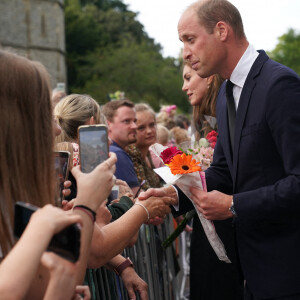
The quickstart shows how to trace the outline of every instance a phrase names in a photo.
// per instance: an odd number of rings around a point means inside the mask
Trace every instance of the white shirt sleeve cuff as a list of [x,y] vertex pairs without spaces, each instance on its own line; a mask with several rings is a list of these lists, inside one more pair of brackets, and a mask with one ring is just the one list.
[[179,195],[177,190],[174,185],[171,185],[174,189],[175,190],[177,195],[178,203],[177,205],[172,205],[175,210],[175,211],[179,211]]

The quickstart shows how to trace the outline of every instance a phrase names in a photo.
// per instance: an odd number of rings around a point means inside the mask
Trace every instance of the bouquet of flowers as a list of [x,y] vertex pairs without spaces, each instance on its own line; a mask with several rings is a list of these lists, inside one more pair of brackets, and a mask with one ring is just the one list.
[[[190,143],[181,144],[180,147],[165,147],[159,144],[155,144],[150,147],[152,151],[163,160],[165,167],[158,168],[153,170],[168,184],[176,184],[181,190],[190,200],[193,204],[208,239],[211,245],[219,259],[228,263],[230,262],[223,244],[216,232],[213,222],[206,219],[203,216],[197,209],[192,199],[191,191],[189,190],[192,185],[204,191],[208,190],[206,188],[205,174],[200,167],[200,162],[205,169],[205,163],[209,166],[212,159],[213,149],[207,139],[207,143],[206,147],[199,145],[199,147],[191,147]],[[163,243],[163,247],[168,247],[171,243],[183,230],[187,222],[193,215],[192,213],[188,213],[182,222],[178,227]],[[200,140],[200,143],[205,142]],[[205,148],[211,148],[210,150]]]
[[193,158],[200,162],[201,167],[202,171],[205,171],[210,165],[213,159],[214,148],[216,143],[217,135],[216,131],[211,131],[211,132],[207,134],[206,138],[201,138],[198,143],[196,140],[191,146],[191,142],[184,142],[180,144],[178,148],[183,152],[187,154],[189,154],[193,156]]

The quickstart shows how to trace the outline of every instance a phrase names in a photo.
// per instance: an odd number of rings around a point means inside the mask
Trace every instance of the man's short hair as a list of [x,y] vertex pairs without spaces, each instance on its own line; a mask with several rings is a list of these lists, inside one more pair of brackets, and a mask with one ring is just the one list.
[[112,122],[118,108],[125,106],[130,108],[134,108],[135,107],[134,103],[129,100],[125,99],[126,100],[114,100],[109,102],[102,106],[102,112],[105,116],[108,121]]
[[234,32],[237,38],[241,39],[245,37],[244,29],[242,19],[239,11],[233,4],[226,0],[205,0],[203,1],[198,1],[190,6],[190,8],[194,8],[196,11],[199,23],[201,25],[206,29],[209,34],[212,34],[214,29],[216,25],[219,21],[223,21],[230,25]]

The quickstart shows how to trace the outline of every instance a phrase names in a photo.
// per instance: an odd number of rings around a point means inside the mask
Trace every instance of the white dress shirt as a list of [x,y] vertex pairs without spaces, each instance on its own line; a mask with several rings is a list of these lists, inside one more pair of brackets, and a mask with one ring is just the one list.
[[230,77],[230,81],[234,84],[233,89],[233,95],[235,103],[236,110],[237,110],[240,98],[244,84],[252,66],[254,62],[259,54],[252,45],[249,44],[249,45],[245,52],[234,69]]

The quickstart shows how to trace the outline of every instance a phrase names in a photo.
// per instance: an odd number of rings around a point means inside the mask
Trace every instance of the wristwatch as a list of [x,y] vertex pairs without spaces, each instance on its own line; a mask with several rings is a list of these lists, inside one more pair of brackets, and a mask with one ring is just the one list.
[[114,269],[115,273],[120,276],[124,270],[125,269],[128,267],[133,267],[133,264],[129,257],[127,257],[125,261],[124,261],[120,264]]
[[238,217],[237,216],[236,212],[234,208],[234,204],[233,199],[230,208],[229,206],[229,210],[233,215],[234,217]]

